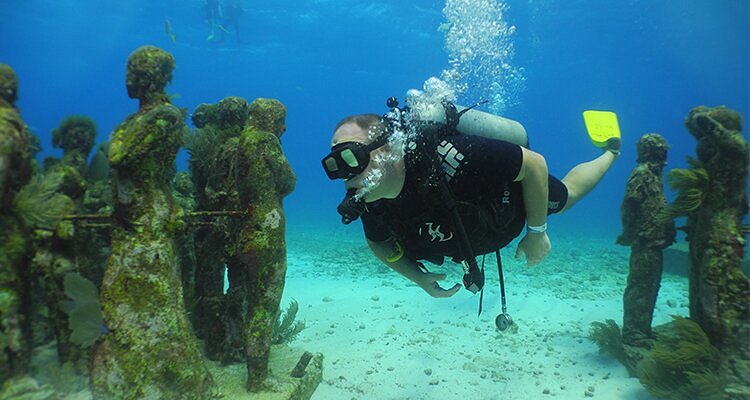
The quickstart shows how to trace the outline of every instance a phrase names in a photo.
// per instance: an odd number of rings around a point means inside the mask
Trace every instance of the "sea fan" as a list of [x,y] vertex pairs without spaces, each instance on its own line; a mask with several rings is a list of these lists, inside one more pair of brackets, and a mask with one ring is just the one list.
[[95,285],[91,281],[76,273],[67,273],[64,278],[64,292],[72,301],[60,301],[60,309],[68,315],[68,325],[72,333],[70,338],[72,342],[84,347],[88,347],[95,343],[102,335],[109,331],[104,324],[99,299],[98,291]]
[[588,339],[597,344],[600,354],[609,353],[624,365],[627,365],[627,357],[623,346],[621,330],[614,320],[608,319],[606,323],[598,322],[592,322]]
[[719,350],[713,347],[707,337],[698,324],[686,318],[674,316],[670,332],[659,334],[655,342],[651,355],[638,365],[638,374],[640,381],[649,392],[657,397],[671,399],[724,399],[727,382],[716,372],[721,362]]
[[708,173],[697,160],[689,159],[692,169],[675,169],[669,172],[667,178],[668,184],[671,189],[679,191],[677,197],[673,203],[657,216],[658,220],[664,221],[687,215],[699,208],[702,204],[709,187],[710,179]]
[[272,344],[279,344],[288,343],[294,340],[299,333],[306,327],[303,321],[295,321],[296,315],[299,309],[299,306],[296,300],[292,300],[288,308],[279,318],[275,323],[273,328],[272,339]]
[[71,214],[74,210],[74,204],[70,198],[62,194],[57,192],[63,178],[62,174],[52,173],[44,176],[38,175],[34,176],[31,181],[18,192],[14,200],[14,207],[16,212],[28,226],[52,229],[67,215]]

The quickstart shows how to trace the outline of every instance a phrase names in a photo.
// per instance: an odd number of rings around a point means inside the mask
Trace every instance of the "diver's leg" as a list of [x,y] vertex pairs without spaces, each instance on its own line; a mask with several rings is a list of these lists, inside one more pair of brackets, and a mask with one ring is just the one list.
[[566,205],[562,211],[566,211],[587,194],[597,185],[604,175],[609,169],[617,157],[613,152],[605,151],[602,155],[591,161],[580,164],[571,169],[568,173],[562,180],[568,190],[568,199]]

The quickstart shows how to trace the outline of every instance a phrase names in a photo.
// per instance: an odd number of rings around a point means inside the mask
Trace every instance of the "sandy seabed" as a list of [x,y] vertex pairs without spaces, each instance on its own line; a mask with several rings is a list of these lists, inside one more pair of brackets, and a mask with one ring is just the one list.
[[[360,235],[297,233],[289,234],[288,270],[283,308],[294,298],[301,307],[297,317],[307,325],[292,345],[325,355],[324,378],[312,399],[318,400],[353,399],[618,399],[636,400],[653,398],[615,359],[598,353],[598,348],[587,338],[592,322],[612,319],[622,325],[622,294],[627,277],[629,248],[612,245],[613,237],[583,240],[580,236],[554,237],[554,250],[543,263],[532,268],[512,258],[515,242],[503,251],[508,312],[518,327],[514,333],[497,331],[494,321],[501,308],[495,257],[486,257],[487,279],[484,296],[484,312],[477,318],[479,298],[464,289],[449,299],[433,299],[415,285],[383,266],[373,257]],[[655,325],[671,320],[671,315],[688,315],[687,278],[665,273],[654,316]],[[461,278],[460,265],[447,262],[442,266],[429,266],[430,271],[449,274],[443,287],[450,287]]]

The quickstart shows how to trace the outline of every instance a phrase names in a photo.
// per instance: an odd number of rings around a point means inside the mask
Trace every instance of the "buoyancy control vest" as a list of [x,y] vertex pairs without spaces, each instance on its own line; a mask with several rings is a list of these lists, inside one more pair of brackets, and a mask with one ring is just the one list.
[[[407,168],[413,176],[409,180],[417,183],[409,195],[416,196],[423,205],[419,210],[402,210],[387,201],[369,208],[368,216],[387,228],[402,247],[404,256],[415,261],[425,260],[441,265],[445,256],[460,264],[469,257],[489,253],[506,246],[522,231],[525,219],[520,189],[510,187],[519,183],[510,183],[501,192],[506,196],[514,196],[509,201],[501,196],[480,196],[470,201],[457,200],[447,187],[438,149],[443,141],[462,133],[445,123],[426,122],[415,125],[419,132],[414,136],[419,143],[414,146],[419,153],[407,156]],[[468,255],[463,247],[462,238],[449,210],[454,207],[459,216],[466,236],[472,253]]]

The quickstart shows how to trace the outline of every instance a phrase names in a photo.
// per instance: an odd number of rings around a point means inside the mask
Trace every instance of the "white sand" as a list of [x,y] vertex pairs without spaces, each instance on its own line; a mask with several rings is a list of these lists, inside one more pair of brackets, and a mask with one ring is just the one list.
[[[509,313],[519,327],[517,333],[498,333],[493,321],[501,308],[495,258],[486,260],[487,280],[482,317],[477,317],[478,298],[465,290],[448,299],[433,299],[405,279],[379,265],[359,235],[343,235],[333,232],[337,245],[325,245],[331,238],[298,233],[289,235],[289,269],[283,306],[293,297],[300,303],[299,317],[308,325],[292,345],[325,355],[324,378],[313,399],[585,399],[652,399],[646,390],[613,358],[598,354],[597,347],[586,338],[591,322],[613,319],[621,325],[622,308],[621,298],[627,271],[629,249],[612,245],[610,238],[587,242],[585,249],[580,249],[580,238],[555,237],[555,250],[542,264],[531,269],[511,258],[515,243],[503,252]],[[672,314],[687,315],[687,279],[665,274],[655,314],[655,324],[667,322]],[[448,262],[431,270],[449,273],[447,287],[460,280],[459,265]]]

